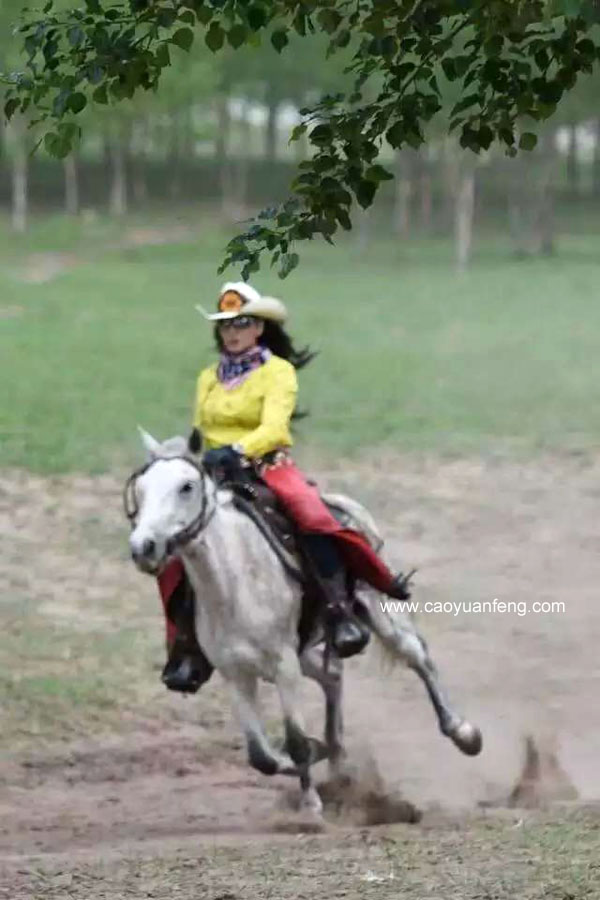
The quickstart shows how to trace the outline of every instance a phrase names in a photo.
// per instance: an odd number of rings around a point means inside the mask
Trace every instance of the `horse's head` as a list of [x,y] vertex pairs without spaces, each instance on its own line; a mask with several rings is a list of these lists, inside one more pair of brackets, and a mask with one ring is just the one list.
[[139,569],[155,575],[177,548],[193,538],[202,528],[207,514],[208,498],[207,479],[198,456],[202,445],[197,432],[193,432],[188,442],[182,437],[171,439],[161,444],[140,428],[140,433],[148,455],[147,462],[131,476],[126,485],[125,498],[126,511],[133,527],[130,537],[131,555]]

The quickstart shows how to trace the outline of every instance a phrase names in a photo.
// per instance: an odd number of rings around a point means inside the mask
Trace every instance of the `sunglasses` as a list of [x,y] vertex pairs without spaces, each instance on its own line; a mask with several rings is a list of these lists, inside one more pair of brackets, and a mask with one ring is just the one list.
[[238,316],[234,318],[220,321],[218,325],[220,331],[230,328],[237,330],[242,330],[249,327],[255,323],[255,319],[250,316]]

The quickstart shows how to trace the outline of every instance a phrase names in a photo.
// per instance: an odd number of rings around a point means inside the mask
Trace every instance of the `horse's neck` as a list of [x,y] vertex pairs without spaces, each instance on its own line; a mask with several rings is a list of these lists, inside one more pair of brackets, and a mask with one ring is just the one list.
[[182,553],[182,559],[192,581],[201,585],[203,595],[207,593],[206,588],[224,597],[232,593],[232,582],[238,585],[249,557],[253,557],[256,552],[256,544],[263,540],[258,530],[246,527],[252,524],[245,515],[237,510],[231,502],[231,495],[229,491],[212,487],[209,497],[209,508],[207,525]]
[[218,605],[218,614],[222,615],[235,604],[251,604],[264,594],[298,592],[296,584],[284,570],[275,552],[251,519],[232,504],[230,492],[218,489],[210,499],[210,516],[207,526],[183,551],[182,558],[191,581],[201,601]]

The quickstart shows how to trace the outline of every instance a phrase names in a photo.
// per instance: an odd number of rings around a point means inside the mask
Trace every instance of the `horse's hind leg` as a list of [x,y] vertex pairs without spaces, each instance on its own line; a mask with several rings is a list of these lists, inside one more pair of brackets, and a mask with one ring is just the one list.
[[266,735],[258,712],[257,693],[257,677],[248,675],[228,681],[236,713],[246,740],[249,762],[251,766],[266,775],[282,774],[291,775],[300,775],[299,771],[292,759],[287,755],[276,752],[271,746]]
[[451,707],[440,684],[439,677],[424,640],[418,633],[408,618],[401,622],[382,610],[378,600],[363,606],[361,613],[391,656],[402,661],[417,673],[423,682],[434,707],[442,733],[450,738],[462,752],[468,755],[478,755],[482,746],[482,738],[480,730],[455,712]]
[[299,701],[299,691],[302,675],[298,658],[295,652],[290,648],[289,652],[285,652],[278,667],[275,680],[283,711],[285,732],[285,749],[295,763],[300,777],[301,797],[301,807],[318,814],[322,813],[322,804],[318,793],[313,785],[310,769],[312,764],[327,756],[326,748],[319,742],[307,736]]
[[329,658],[327,670],[324,666],[324,651],[322,647],[309,647],[301,654],[300,663],[303,674],[320,684],[325,696],[325,742],[329,764],[330,774],[334,776],[338,775],[340,767],[346,755],[343,743],[343,712],[342,705],[343,683],[343,661],[333,654]]

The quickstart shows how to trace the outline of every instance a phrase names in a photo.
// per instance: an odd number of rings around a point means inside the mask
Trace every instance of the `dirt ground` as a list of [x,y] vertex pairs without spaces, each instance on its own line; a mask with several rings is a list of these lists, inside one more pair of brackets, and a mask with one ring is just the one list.
[[[119,508],[121,479],[76,477],[44,479],[13,471],[0,480],[1,576],[6,593],[0,606],[0,897],[17,898],[241,898],[392,897],[401,894],[415,900],[509,900],[578,900],[600,897],[600,664],[598,660],[600,557],[600,458],[573,455],[518,462],[500,457],[475,460],[397,457],[317,473],[321,486],[357,495],[375,514],[386,537],[386,554],[398,567],[418,566],[414,598],[421,601],[563,601],[564,612],[420,614],[418,620],[454,703],[484,731],[484,750],[478,759],[463,757],[438,731],[422,687],[410,672],[382,670],[371,655],[348,663],[345,704],[349,751],[355,786],[337,806],[327,806],[325,828],[313,829],[292,810],[289,780],[268,779],[250,771],[218,677],[188,701],[163,691],[157,679],[162,660],[161,621],[153,584],[127,560],[126,531]],[[315,734],[322,728],[322,703],[314,685],[306,683],[306,715]],[[265,715],[275,735],[279,726],[272,691],[265,687]],[[407,803],[421,811],[418,824],[399,823]],[[527,737],[530,765],[521,779]]]

